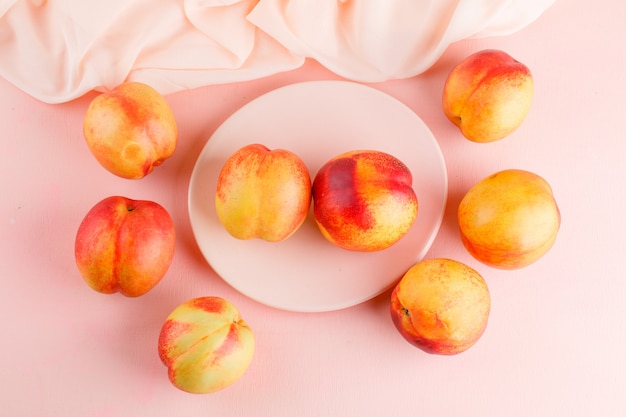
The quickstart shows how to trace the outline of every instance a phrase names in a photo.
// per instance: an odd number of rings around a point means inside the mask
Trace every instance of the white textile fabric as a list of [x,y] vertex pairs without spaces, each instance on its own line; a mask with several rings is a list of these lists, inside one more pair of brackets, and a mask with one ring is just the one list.
[[249,80],[297,68],[308,58],[315,59],[335,73],[354,81],[374,82],[417,75],[430,67],[452,42],[472,37],[501,36],[517,31],[538,18],[556,0],[158,0],[0,0],[0,75],[24,91],[44,102],[57,103],[72,100],[93,89],[104,91],[126,80],[145,81],[164,94],[205,85]]

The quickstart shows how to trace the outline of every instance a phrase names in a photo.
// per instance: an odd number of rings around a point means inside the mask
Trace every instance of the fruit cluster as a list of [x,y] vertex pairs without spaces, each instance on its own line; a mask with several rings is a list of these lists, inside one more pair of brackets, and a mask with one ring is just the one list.
[[[509,169],[489,175],[469,189],[458,206],[457,214],[462,243],[471,255],[482,263],[495,268],[514,269],[525,267],[541,258],[554,244],[560,225],[560,213],[549,184],[538,175],[524,170]],[[394,324],[405,339],[427,352],[441,354],[456,354],[464,351],[476,343],[486,328],[491,304],[489,291],[485,280],[473,269],[457,261],[449,259],[424,260],[408,270],[392,292],[390,310]],[[456,125],[467,139],[474,142],[485,143],[503,139],[519,127],[529,111],[532,100],[534,84],[531,73],[527,67],[502,51],[484,50],[469,56],[451,71],[445,83],[442,100],[444,115]]]
[[[256,238],[275,243],[289,238],[303,225],[313,203],[313,216],[322,236],[341,250],[368,252],[385,250],[404,237],[418,217],[418,197],[412,187],[413,178],[410,169],[393,155],[375,150],[355,150],[331,157],[317,172],[312,182],[307,166],[295,153],[283,149],[273,150],[255,142],[238,150],[225,161],[217,180],[215,207],[221,225],[235,238],[244,240]],[[86,283],[96,291],[135,297],[147,293],[163,278],[172,263],[176,239],[174,224],[168,212],[157,203],[114,196],[103,199],[88,212],[78,228],[75,243],[76,265]],[[486,177],[468,190],[457,209],[461,241],[469,253],[483,264],[500,269],[522,268],[538,260],[553,246],[560,226],[560,213],[549,184],[535,173],[511,168]],[[430,259],[417,262],[401,278],[391,293],[390,315],[401,336],[426,352],[449,355],[461,353],[475,344],[486,329],[491,303],[488,285],[477,271],[453,259]],[[242,376],[253,359],[255,337],[233,304],[221,298],[206,296],[184,302],[165,319],[158,341],[158,352],[173,385],[190,393],[208,393],[227,387]],[[122,178],[141,179],[173,154],[177,140],[176,121],[163,96],[145,84],[128,82],[93,99],[84,118],[84,136],[91,152],[104,168]],[[533,92],[532,74],[525,66],[501,51],[488,50],[473,54],[452,70],[443,88],[443,113],[473,142],[489,142],[506,137],[521,124],[529,110]]]
[[[107,294],[118,292],[129,297],[137,297],[145,294],[157,285],[169,270],[173,259],[176,243],[174,222],[166,209],[154,201],[137,201],[123,196],[110,196],[97,203],[86,215],[78,227],[75,240],[75,257],[78,270],[88,285],[96,291]],[[219,297],[208,296],[190,300],[177,307],[164,321],[157,344],[159,357],[168,369],[168,376],[174,386],[191,393],[208,393],[222,389],[238,380],[248,368],[254,354],[255,340],[253,333],[234,305]],[[142,179],[174,153],[177,143],[178,133],[175,118],[164,97],[151,87],[143,83],[127,82],[95,98],[90,104],[84,118],[84,136],[90,150],[101,165],[114,175],[128,179]]]
[[417,217],[418,201],[412,186],[412,176],[410,170],[397,158],[387,153],[374,150],[360,150],[347,152],[333,157],[322,166],[311,183],[308,168],[299,156],[288,150],[271,150],[260,144],[251,144],[241,148],[227,159],[218,177],[216,195],[216,209],[219,221],[232,236],[239,239],[259,238],[272,242],[282,241],[291,236],[304,223],[313,199],[313,215],[322,235],[330,242],[343,249],[366,252],[378,251],[392,246],[408,232]]

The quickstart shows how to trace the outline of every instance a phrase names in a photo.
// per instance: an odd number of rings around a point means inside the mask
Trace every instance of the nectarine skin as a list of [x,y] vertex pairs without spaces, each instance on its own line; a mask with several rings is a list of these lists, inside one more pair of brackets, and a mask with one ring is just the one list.
[[356,251],[370,252],[385,249],[393,245],[409,231],[416,219],[418,210],[418,199],[412,187],[412,174],[405,164],[395,157],[387,153],[373,150],[354,150],[335,156],[321,167],[313,181],[313,203],[315,220],[323,236],[332,243],[344,249]]
[[232,303],[220,297],[208,296],[190,300],[176,307],[163,324],[158,341],[158,351],[160,359],[168,369],[168,377],[174,386],[186,392],[199,394],[210,393],[223,389],[237,381],[247,370],[253,358],[255,346],[254,334],[246,322],[242,319],[238,310]]
[[77,266],[82,277],[92,289],[105,294],[120,293],[129,297],[138,297],[150,291],[164,277],[172,262],[175,249],[176,235],[173,221],[167,210],[157,203],[150,201],[134,200],[119,196],[113,196],[104,199],[92,207],[82,221],[77,231],[75,241],[75,257]]
[[528,67],[504,52],[497,50],[484,50],[471,55],[465,59],[451,71],[444,85],[442,104],[444,112],[448,119],[460,128],[463,135],[471,141],[483,143],[499,140],[509,135],[518,128],[529,113],[534,92],[534,84],[532,75]]
[[458,219],[462,242],[471,255],[488,266],[503,269],[519,269],[534,263],[548,252],[555,242],[561,222],[560,212],[551,188],[547,181],[538,175],[529,171],[514,169],[508,169],[491,175],[476,183],[465,195],[458,207]]
[[149,85],[136,82],[125,82],[109,91],[102,93],[93,99],[86,112],[83,123],[83,131],[86,142],[91,152],[99,163],[107,170],[117,176],[128,179],[141,179],[153,171],[154,167],[161,165],[165,160],[172,156],[176,148],[178,137],[178,131],[175,117],[165,98]]
[[391,297],[390,313],[394,325],[406,341],[430,354],[453,355],[466,351],[478,341],[486,329],[491,306],[490,294],[486,283],[480,274],[472,268],[458,261],[443,258],[421,261],[410,268],[393,290]]
[[292,235],[304,223],[311,204],[311,179],[306,164],[295,153],[282,149],[271,150],[262,144],[252,144],[240,148],[227,159],[220,172],[217,181],[215,205],[219,221],[233,237],[244,240],[258,238],[271,242],[283,241]]

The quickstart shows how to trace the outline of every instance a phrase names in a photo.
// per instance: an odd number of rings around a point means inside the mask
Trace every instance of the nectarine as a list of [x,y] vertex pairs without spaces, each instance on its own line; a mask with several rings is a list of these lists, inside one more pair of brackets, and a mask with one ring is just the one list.
[[219,221],[233,237],[243,240],[257,238],[272,242],[282,241],[291,236],[305,221],[311,202],[311,179],[306,165],[295,153],[282,149],[271,150],[260,144],[252,144],[240,148],[226,160],[218,176],[215,205]]
[[77,266],[86,283],[96,291],[107,294],[118,292],[129,297],[136,297],[147,293],[161,280],[168,270],[173,260],[176,238],[174,224],[170,215],[160,204],[150,201],[134,200],[119,196],[113,196],[104,199],[91,208],[82,221],[76,234],[75,243],[75,257]]
[[418,199],[412,187],[412,174],[406,165],[394,156],[384,152],[373,150],[355,150],[338,155],[332,158],[321,167],[314,180],[312,190],[313,196],[314,218],[323,236],[329,241],[337,246],[348,250],[368,252],[383,250],[394,244],[408,232],[416,220],[418,209]]
[[547,181],[535,173],[516,169],[508,169],[491,175],[476,183],[465,195],[458,208],[458,219],[462,242],[469,252],[477,259],[487,265],[503,269],[516,269],[524,267],[538,260],[554,245],[560,226],[560,213],[551,188]]
[[534,88],[533,78],[529,69],[506,53],[498,50],[484,50],[471,55],[452,69],[444,85],[442,103],[444,112],[448,119],[460,128],[463,135],[468,139],[475,142],[492,142],[506,137],[518,128],[526,117],[531,107]]
[[167,366],[169,379],[174,386],[186,392],[201,394],[214,392],[225,388],[241,378],[251,363],[255,348],[255,340],[253,332],[232,303],[220,297],[207,296],[190,300],[176,307],[167,318],[162,327],[158,341],[158,353],[163,364]]
[[487,284],[480,274],[472,268],[458,261],[442,258],[421,261],[410,268],[395,287],[391,296],[390,314],[395,327],[408,342],[428,353],[447,355],[457,354],[467,350],[479,340],[486,328],[491,307],[490,293]]
[[128,179],[140,179],[152,172],[154,167],[159,166],[174,153],[177,144],[178,132],[175,117],[165,98],[149,85],[136,82],[125,82],[112,89],[97,96],[90,104],[84,117],[83,128],[84,137],[91,152],[99,163],[110,172],[120,177]]

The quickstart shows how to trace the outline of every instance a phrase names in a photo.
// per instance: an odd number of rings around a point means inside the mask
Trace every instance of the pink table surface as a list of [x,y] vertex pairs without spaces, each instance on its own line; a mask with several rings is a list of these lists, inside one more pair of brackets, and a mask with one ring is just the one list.
[[[388,313],[389,291],[358,306],[328,313],[293,313],[270,308],[239,294],[213,272],[194,242],[187,211],[187,188],[193,165],[204,144],[221,122],[247,102],[277,87],[300,81],[338,78],[313,61],[298,70],[255,81],[201,88],[167,96],[179,122],[180,144],[174,156],[141,182],[118,179],[102,169],[91,156],[81,136],[82,117],[94,93],[62,105],[42,104],[0,79],[0,257],[2,337],[0,382],[3,416],[349,416],[417,415],[426,416],[626,416],[626,283],[623,251],[626,247],[626,137],[623,129],[626,95],[625,5],[615,1],[561,0],[528,28],[508,37],[464,41],[452,46],[433,68],[419,77],[372,85],[406,103],[428,124],[439,142],[447,163],[450,193],[444,223],[427,257],[452,257],[478,269],[488,282],[492,296],[492,312],[486,333],[470,351],[451,357],[428,355],[406,343],[392,326]],[[116,194],[158,201],[172,213],[178,233],[177,252],[169,273],[153,291],[139,299],[99,295],[84,284],[75,267],[73,253],[74,233],[87,210],[100,199]],[[505,167],[534,170],[551,183],[562,212],[562,226],[555,246],[542,260],[525,269],[507,272],[486,267],[471,258],[460,244],[455,215],[460,198],[475,181]],[[222,296],[235,303],[256,333],[257,347],[253,363],[243,378],[225,390],[209,395],[188,395],[170,385],[155,348],[162,321],[177,304],[203,294]],[[531,112],[520,129],[503,141],[482,146],[465,141],[440,110],[440,95],[446,75],[453,65],[471,52],[486,48],[501,48],[528,65],[535,75],[536,93]]]

